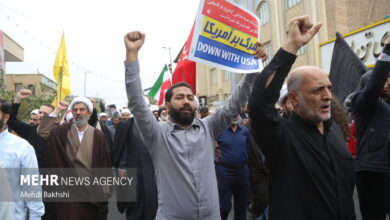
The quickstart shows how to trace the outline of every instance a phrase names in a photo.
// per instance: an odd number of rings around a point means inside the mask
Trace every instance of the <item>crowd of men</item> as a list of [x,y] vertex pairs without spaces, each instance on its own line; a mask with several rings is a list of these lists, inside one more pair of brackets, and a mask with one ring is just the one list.
[[[117,202],[117,209],[129,219],[152,220],[198,219],[207,220],[227,219],[234,206],[234,220],[250,219],[263,220],[354,220],[358,211],[365,220],[384,220],[390,211],[390,36],[374,68],[363,76],[359,87],[348,99],[344,108],[332,94],[332,85],[326,73],[314,66],[302,66],[291,70],[298,50],[309,42],[320,30],[322,24],[312,24],[307,16],[295,18],[291,21],[285,42],[261,73],[246,74],[222,107],[211,113],[207,107],[200,108],[190,86],[184,82],[173,85],[165,93],[165,107],[152,111],[142,92],[138,54],[144,43],[145,35],[138,31],[129,32],[124,38],[126,51],[125,68],[125,78],[128,106],[120,113],[113,108],[98,114],[93,100],[83,97],[77,97],[70,102],[60,101],[54,107],[46,104],[33,111],[27,121],[18,120],[18,111],[22,101],[32,95],[31,91],[23,89],[19,91],[11,104],[0,100],[0,181],[3,192],[11,192],[13,197],[21,191],[20,176],[8,175],[5,168],[53,168],[83,168],[88,176],[93,168],[115,168],[116,175],[122,177],[128,175],[127,168],[137,168],[137,202]],[[107,201],[111,194],[110,189],[103,188],[93,192],[107,199],[101,202],[0,201],[0,219],[21,219],[100,220],[107,219],[108,211]],[[254,57],[266,61],[267,55],[259,42]],[[361,210],[355,210],[353,195],[356,186]],[[356,140],[356,154],[347,146],[352,134]],[[350,132],[348,125],[348,112],[357,132]],[[119,188],[115,191],[121,196],[127,191]]]

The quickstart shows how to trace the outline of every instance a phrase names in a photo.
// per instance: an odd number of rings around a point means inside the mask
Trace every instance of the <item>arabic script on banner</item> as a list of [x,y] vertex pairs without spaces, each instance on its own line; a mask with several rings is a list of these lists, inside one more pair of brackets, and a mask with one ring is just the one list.
[[255,15],[245,9],[242,9],[238,6],[224,0],[201,0],[196,21],[194,34],[191,45],[189,59],[193,61],[205,64],[232,72],[247,73],[256,72],[262,70],[262,62],[253,57],[253,54],[257,48],[256,42],[258,41],[259,31],[259,20]]

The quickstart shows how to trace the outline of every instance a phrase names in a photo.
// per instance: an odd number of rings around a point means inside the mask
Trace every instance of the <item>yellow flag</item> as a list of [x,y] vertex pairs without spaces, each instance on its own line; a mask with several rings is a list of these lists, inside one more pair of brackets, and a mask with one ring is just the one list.
[[57,83],[57,95],[53,101],[52,105],[55,106],[58,101],[62,100],[68,95],[71,93],[70,82],[70,75],[69,71],[67,54],[65,42],[65,37],[63,32],[60,44],[56,57],[53,69],[53,73],[56,81]]

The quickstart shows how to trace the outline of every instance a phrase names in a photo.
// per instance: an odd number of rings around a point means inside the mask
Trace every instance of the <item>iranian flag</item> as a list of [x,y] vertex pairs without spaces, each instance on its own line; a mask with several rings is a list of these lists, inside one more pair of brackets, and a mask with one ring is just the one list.
[[146,95],[160,101],[158,101],[158,106],[161,106],[164,102],[166,90],[170,88],[171,87],[171,83],[170,74],[168,71],[168,68],[166,64],[165,64],[163,69],[158,78],[154,84],[150,91],[150,92]]

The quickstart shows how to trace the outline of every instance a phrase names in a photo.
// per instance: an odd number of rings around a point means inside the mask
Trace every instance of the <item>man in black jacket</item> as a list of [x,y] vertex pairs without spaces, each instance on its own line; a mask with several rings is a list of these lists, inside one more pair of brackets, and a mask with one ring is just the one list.
[[[33,94],[30,90],[22,89],[16,95],[13,102],[12,106],[12,110],[7,124],[14,132],[22,138],[28,141],[33,147],[35,151],[39,168],[48,168],[45,146],[45,140],[38,135],[37,130],[38,124],[29,124],[17,119],[18,111],[22,100],[28,98]],[[56,214],[56,208],[55,203],[44,202],[45,208],[45,213],[42,219],[47,220],[53,220],[57,219]],[[54,107],[50,105],[46,104],[39,107],[39,114],[38,123],[44,115],[48,115],[53,111]]]
[[320,30],[321,24],[312,25],[307,15],[293,19],[289,27],[286,42],[257,78],[249,102],[249,108],[253,131],[256,133],[255,137],[267,159],[271,174],[270,185],[269,220],[278,220],[294,219],[305,220],[354,220],[353,196],[354,180],[353,160],[348,150],[340,128],[330,120],[331,83],[323,71],[315,67],[300,67],[292,71],[288,80],[288,96],[293,105],[293,111],[288,118],[283,118],[276,112],[275,105],[279,96],[279,92],[288,73],[296,58],[296,54],[299,48],[309,42],[315,34]]
[[[45,163],[44,147],[45,145],[43,140],[37,133],[37,125],[27,123],[17,119],[18,111],[22,100],[27,98],[31,96],[32,92],[26,89],[21,89],[16,95],[13,102],[12,107],[12,111],[7,125],[21,137],[29,142],[33,146],[36,153],[39,167],[43,168],[47,167]],[[54,107],[50,105],[45,104],[39,108],[39,112],[38,124],[44,115],[48,115],[49,113],[53,111]]]
[[390,214],[390,154],[389,150],[390,144],[390,73],[390,36],[386,42],[385,48],[379,57],[374,68],[371,73],[365,73],[364,78],[368,75],[368,79],[363,88],[354,94],[351,103],[351,109],[355,120],[357,135],[357,153],[355,161],[356,181],[360,204],[361,213],[364,220],[385,220],[386,214]]

